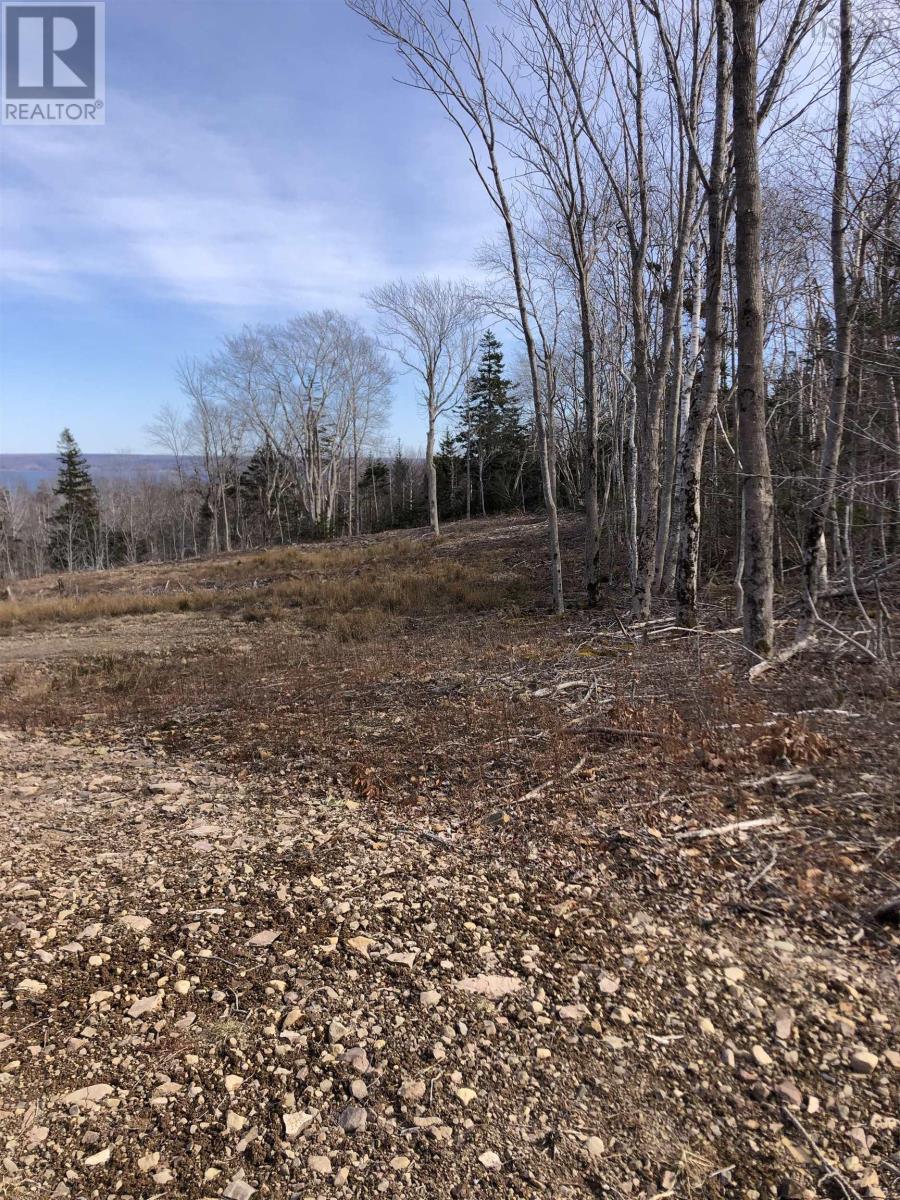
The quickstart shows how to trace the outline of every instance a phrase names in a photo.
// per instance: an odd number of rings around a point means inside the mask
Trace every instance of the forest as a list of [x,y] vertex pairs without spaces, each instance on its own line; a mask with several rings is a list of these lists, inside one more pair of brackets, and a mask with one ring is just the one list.
[[[729,575],[747,647],[762,656],[772,652],[774,589],[801,596],[813,615],[820,596],[852,590],[869,625],[872,589],[897,564],[900,511],[900,283],[897,34],[878,7],[809,0],[685,2],[659,7],[650,0],[505,0],[496,27],[483,24],[468,0],[350,0],[353,7],[401,57],[408,83],[442,107],[497,216],[498,236],[478,252],[476,282],[424,277],[376,285],[366,297],[371,328],[336,311],[310,312],[227,336],[215,354],[178,367],[186,408],[160,411],[151,438],[178,463],[177,487],[139,481],[79,504],[47,493],[0,495],[0,567],[7,576],[183,556],[391,528],[530,508],[547,514],[548,600],[563,611],[558,524],[560,507],[584,515],[584,576],[577,600],[592,605],[611,583],[637,621],[650,617],[655,596],[672,596],[681,625],[695,625],[704,580]],[[424,454],[385,451],[383,430],[397,373],[413,377],[424,417]],[[75,519],[63,554],[53,528]],[[498,335],[513,348],[507,373]]]

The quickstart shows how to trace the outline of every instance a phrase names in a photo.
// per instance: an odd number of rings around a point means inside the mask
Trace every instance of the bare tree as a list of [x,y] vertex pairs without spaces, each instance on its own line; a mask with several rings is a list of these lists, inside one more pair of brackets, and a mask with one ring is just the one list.
[[392,42],[409,69],[413,84],[432,94],[464,138],[471,164],[502,221],[509,248],[510,265],[516,298],[518,322],[525,345],[534,409],[534,418],[548,526],[552,603],[555,613],[564,612],[564,604],[553,451],[542,400],[540,365],[528,307],[526,284],[521,262],[519,226],[513,200],[500,163],[501,148],[497,127],[497,106],[490,79],[491,66],[482,48],[482,38],[469,0],[347,0],[350,8],[364,17]]
[[764,320],[760,238],[762,213],[757,126],[758,52],[757,35],[759,0],[731,0],[734,24],[733,79],[733,136],[736,198],[735,269],[737,292],[737,356],[738,446],[744,526],[742,583],[744,643],[752,652],[764,656],[771,654],[774,638],[773,495],[766,426],[766,388],[764,354]]
[[381,333],[407,370],[414,372],[422,381],[422,399],[427,415],[426,453],[425,458],[429,520],[433,533],[439,533],[439,523],[435,455],[437,422],[459,399],[473,365],[478,345],[480,305],[472,288],[466,283],[421,277],[410,282],[396,281],[380,286],[368,294],[367,301],[378,314]]

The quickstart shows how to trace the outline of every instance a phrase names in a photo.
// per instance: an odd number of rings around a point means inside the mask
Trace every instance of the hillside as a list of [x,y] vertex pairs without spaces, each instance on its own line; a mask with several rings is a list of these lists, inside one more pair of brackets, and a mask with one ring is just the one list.
[[[856,661],[848,644],[824,645],[752,681],[723,597],[706,594],[707,633],[687,636],[665,619],[626,629],[606,595],[600,608],[548,617],[541,569],[545,531],[539,520],[520,518],[449,526],[437,541],[420,531],[197,561],[28,581],[0,609],[0,765],[6,819],[0,829],[2,1197],[403,1197],[693,1198],[878,1199],[900,1194],[898,929],[872,913],[899,890],[896,738],[900,712],[886,667]],[[580,528],[563,522],[567,585],[580,569]]]

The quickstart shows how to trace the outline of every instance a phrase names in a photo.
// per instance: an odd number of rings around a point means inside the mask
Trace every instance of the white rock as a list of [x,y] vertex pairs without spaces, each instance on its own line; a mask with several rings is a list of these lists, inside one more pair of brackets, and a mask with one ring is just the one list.
[[16,990],[32,994],[42,994],[47,990],[47,986],[44,982],[31,978],[24,978],[18,984]]
[[488,1150],[478,1156],[479,1161],[486,1169],[493,1170],[499,1170],[502,1166],[502,1161],[499,1155],[494,1150]]
[[111,1147],[106,1147],[100,1151],[84,1159],[84,1165],[89,1166],[95,1166],[102,1165],[108,1162],[111,1156]]
[[506,976],[490,974],[481,974],[476,976],[465,978],[456,982],[455,987],[459,990],[483,996],[492,999],[498,999],[516,992],[520,989],[522,982],[518,976]]
[[158,993],[155,995],[139,999],[132,1004],[127,1011],[127,1015],[133,1018],[139,1017],[149,1013],[157,1011],[161,1007],[162,1001],[162,995]]
[[288,1140],[293,1140],[306,1130],[315,1120],[317,1114],[305,1112],[289,1112],[283,1114],[283,1121],[285,1129],[285,1133]]
[[114,1089],[111,1085],[104,1083],[98,1083],[79,1088],[61,1097],[63,1104],[81,1104],[87,1102],[99,1102],[113,1093]]
[[134,932],[140,933],[144,932],[152,926],[152,921],[148,918],[135,915],[126,914],[119,918],[119,923],[125,926]]

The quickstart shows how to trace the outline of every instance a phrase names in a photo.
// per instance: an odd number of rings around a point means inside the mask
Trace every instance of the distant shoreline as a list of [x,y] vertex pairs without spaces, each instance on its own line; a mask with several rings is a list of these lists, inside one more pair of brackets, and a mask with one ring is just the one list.
[[[86,453],[85,457],[96,482],[113,479],[130,480],[141,477],[162,478],[174,477],[177,473],[176,459],[172,455],[164,454]],[[37,490],[42,484],[51,482],[56,478],[58,463],[56,452],[44,453],[0,454],[0,487],[14,488],[22,486],[31,491]],[[186,458],[186,464],[193,464],[193,458]]]

